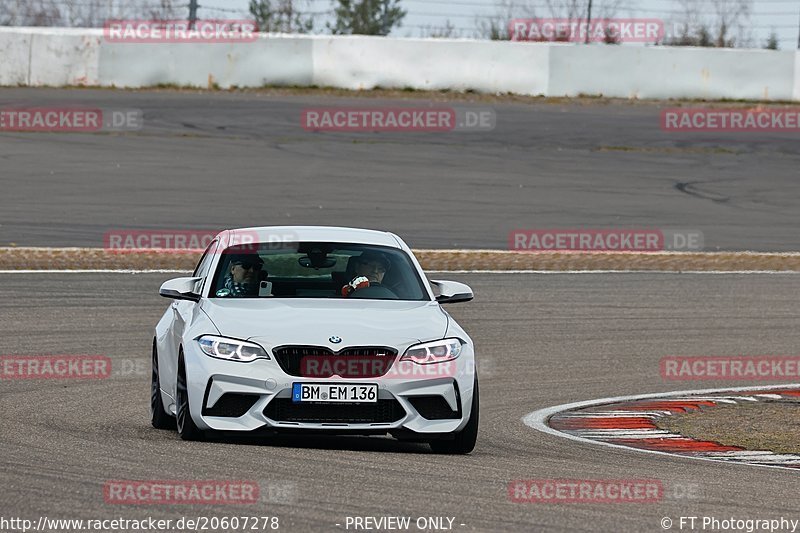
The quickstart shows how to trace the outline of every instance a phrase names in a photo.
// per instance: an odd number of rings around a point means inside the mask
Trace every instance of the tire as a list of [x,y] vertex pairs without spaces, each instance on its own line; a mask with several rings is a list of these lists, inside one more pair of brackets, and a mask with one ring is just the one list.
[[151,373],[151,391],[150,406],[151,424],[154,428],[162,430],[175,429],[175,419],[167,413],[164,407],[160,390],[160,378],[158,362],[158,358],[155,340],[154,339],[152,352]]
[[475,378],[470,418],[466,426],[454,435],[455,438],[451,440],[430,440],[429,444],[433,452],[440,454],[469,454],[475,447],[477,439],[479,422],[479,392],[477,374]]
[[197,427],[192,418],[189,401],[185,367],[182,351],[179,356],[179,362],[177,378],[176,396],[177,412],[176,421],[177,431],[181,439],[188,441],[197,441],[204,440],[204,433]]

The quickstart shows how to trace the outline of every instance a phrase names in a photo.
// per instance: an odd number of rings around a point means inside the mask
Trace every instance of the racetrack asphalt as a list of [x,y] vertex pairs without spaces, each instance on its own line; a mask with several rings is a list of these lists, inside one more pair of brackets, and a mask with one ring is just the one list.
[[[0,508],[3,516],[66,518],[178,518],[184,516],[278,515],[283,531],[337,531],[348,516],[454,516],[457,531],[660,531],[663,516],[678,522],[679,516],[800,519],[796,472],[704,462],[575,443],[531,430],[520,419],[530,411],[558,404],[618,395],[756,384],[743,382],[664,382],[659,375],[659,360],[666,355],[795,355],[800,344],[796,296],[800,287],[798,274],[761,275],[623,274],[478,275],[436,273],[435,278],[455,279],[472,285],[476,301],[447,308],[475,339],[481,383],[481,425],[477,449],[469,456],[432,455],[426,446],[376,438],[321,438],[241,439],[203,443],[182,442],[175,433],[151,429],[148,418],[149,350],[152,329],[169,302],[156,294],[168,274],[0,274],[0,294],[4,318],[0,325],[0,355],[100,354],[109,356],[118,370],[102,381],[0,381],[0,447]],[[103,486],[107,480],[252,480],[283,495],[251,506],[201,505],[130,506],[104,503]],[[507,486],[516,479],[659,479],[664,485],[665,499],[657,503],[574,504],[521,504],[509,502]]]
[[604,102],[436,102],[437,106],[495,110],[497,126],[493,131],[434,133],[325,133],[306,131],[300,125],[301,112],[309,107],[431,105],[424,97],[410,92],[406,100],[262,93],[30,89],[0,88],[0,108],[85,106],[93,108],[143,110],[144,124],[142,131],[92,134],[0,132],[0,246],[103,246],[103,235],[114,230],[214,230],[261,225],[340,225],[392,230],[416,248],[508,248],[508,234],[515,229],[633,228],[702,230],[707,250],[799,251],[800,191],[797,135],[776,133],[744,134],[662,132],[660,110],[673,104]]

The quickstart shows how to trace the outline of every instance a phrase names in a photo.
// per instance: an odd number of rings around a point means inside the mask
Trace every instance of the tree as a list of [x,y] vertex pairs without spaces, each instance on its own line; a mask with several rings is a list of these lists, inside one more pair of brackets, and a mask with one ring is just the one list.
[[457,29],[453,23],[448,19],[443,26],[435,27],[437,26],[428,26],[423,29],[422,34],[423,37],[432,38],[460,38],[462,35],[461,31]]
[[62,12],[54,2],[47,0],[0,0],[0,25],[9,26],[57,26],[62,19]]
[[400,0],[335,0],[338,4],[334,10],[336,21],[334,25],[328,25],[333,34],[389,35],[393,28],[400,25],[407,12],[400,7]]
[[717,47],[734,47],[739,43],[746,45],[749,40],[749,36],[747,30],[751,26],[749,22],[752,11],[752,0],[712,0],[711,2],[715,15],[716,24],[711,27],[716,28],[715,42]]
[[779,50],[779,41],[777,33],[774,31],[772,31],[769,37],[765,46],[765,49],[772,50]]
[[[579,23],[587,20],[589,8],[589,0],[545,0],[543,7],[540,0],[501,0],[495,15],[478,19],[477,24],[479,36],[493,40],[508,40],[512,38],[509,34],[509,23],[514,19],[548,18],[564,20]],[[627,0],[592,0],[592,20],[614,18],[619,10],[627,8]],[[543,42],[568,42],[578,40],[576,36],[562,33],[549,38],[543,37],[537,40]],[[606,35],[604,42],[608,44],[617,44],[620,40],[612,35]]]
[[[553,18],[565,18],[571,20],[579,21],[587,19],[589,4],[589,0],[546,0],[546,4],[549,15]],[[595,20],[605,18],[611,18],[615,17],[617,12],[627,7],[625,0],[594,0],[592,8],[592,19]]]
[[500,0],[495,15],[487,17],[477,17],[476,22],[478,37],[491,40],[510,40],[509,29],[510,22],[515,18],[533,17],[533,12],[517,3],[515,0]]
[[478,33],[479,37],[491,40],[510,40],[510,36],[508,32],[508,23],[503,20],[499,20],[496,18],[484,18],[477,21]]
[[313,30],[313,20],[310,16],[305,18],[297,6],[296,0],[250,0],[249,11],[254,17],[260,31],[284,33],[307,33]]
[[670,37],[664,43],[671,46],[694,46],[728,48],[744,45],[751,41],[749,32],[752,9],[752,0],[678,0],[682,13],[672,26],[681,28],[681,33]]
[[175,4],[175,0],[159,0],[146,9],[148,14],[148,18],[155,20],[174,20],[182,18],[184,6],[180,8],[176,8]]
[[57,26],[80,27],[102,27],[107,20],[112,19],[139,18],[143,19],[164,20],[181,18],[181,9],[175,7],[179,0],[14,0],[0,0],[0,11],[3,15],[0,19],[0,24],[18,26]]

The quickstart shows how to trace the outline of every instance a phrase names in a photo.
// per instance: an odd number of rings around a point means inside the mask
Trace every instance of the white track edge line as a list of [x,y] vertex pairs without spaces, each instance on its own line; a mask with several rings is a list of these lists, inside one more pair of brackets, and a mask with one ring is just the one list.
[[[539,250],[485,249],[442,248],[412,248],[413,253],[452,253],[477,254],[498,253],[508,255],[548,256],[557,255],[600,255],[615,256],[628,255],[651,256],[696,256],[700,255],[713,256],[729,255],[746,256],[787,257],[800,257],[800,251],[777,251],[735,250],[690,250],[684,251],[662,250],[647,251],[637,250],[569,250],[565,249]],[[96,248],[85,248],[90,250]]]
[[[582,270],[560,271],[536,270],[426,270],[425,273],[448,274],[482,274],[491,275],[514,274],[569,275],[606,274],[646,274],[679,275],[683,274],[696,275],[791,275],[800,274],[800,271],[749,270],[745,271],[681,271],[659,270]],[[191,272],[191,270],[165,269],[56,269],[52,270],[36,269],[13,269],[9,270],[0,270],[0,274],[35,274],[40,273],[63,274],[112,273],[132,274],[153,273],[182,273]]]
[[547,425],[547,420],[554,415],[561,412],[611,403],[648,399],[667,398],[685,395],[690,395],[745,391],[772,390],[783,388],[800,388],[800,383],[790,383],[792,384],[714,389],[705,389],[693,391],[678,391],[613,397],[569,403],[546,408],[534,411],[524,416],[521,420],[528,427],[547,434],[586,444],[597,445],[637,452],[661,455],[677,458],[708,461],[709,462],[778,469],[800,471],[779,466],[749,463],[726,462],[717,459],[635,448],[623,445],[589,439],[565,433],[554,429]]
[[[719,256],[724,255],[747,256],[780,257],[800,257],[800,251],[782,252],[766,252],[750,250],[717,250],[671,251],[666,250],[654,251],[572,250],[551,250],[533,251],[529,250],[441,248],[428,249],[424,248],[413,248],[413,253],[451,254],[455,253],[466,254],[488,254],[545,256],[562,255],[566,256],[593,255],[620,256],[625,255],[652,256],[670,256],[674,257],[689,256]],[[156,253],[175,254],[202,254],[205,249],[125,248],[120,249],[101,247],[70,246],[60,247],[25,246],[1,246],[0,252],[9,251],[66,252],[103,252],[125,254]]]

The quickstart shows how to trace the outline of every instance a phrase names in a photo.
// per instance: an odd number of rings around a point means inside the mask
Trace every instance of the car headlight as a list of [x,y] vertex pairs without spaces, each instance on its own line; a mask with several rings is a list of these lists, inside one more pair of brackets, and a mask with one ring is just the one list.
[[462,342],[458,339],[446,339],[442,340],[429,342],[412,346],[407,349],[401,360],[410,361],[419,364],[430,364],[439,363],[456,359],[460,355],[462,348]]
[[234,361],[247,362],[260,358],[270,358],[266,351],[260,346],[254,343],[233,339],[210,335],[204,335],[197,339],[201,349],[206,355],[217,358]]

